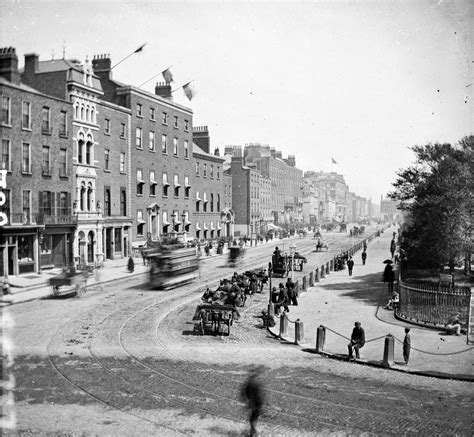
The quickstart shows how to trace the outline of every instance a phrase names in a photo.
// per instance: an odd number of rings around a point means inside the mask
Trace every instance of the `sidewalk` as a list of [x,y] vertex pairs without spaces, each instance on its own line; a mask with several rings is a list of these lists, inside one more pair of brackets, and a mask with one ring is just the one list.
[[[474,346],[466,344],[466,336],[447,336],[441,331],[407,323],[396,319],[392,310],[383,309],[390,296],[387,290],[387,285],[382,282],[383,261],[390,257],[389,248],[394,228],[389,228],[380,237],[373,240],[368,245],[366,266],[362,265],[360,251],[353,256],[355,263],[352,277],[348,275],[348,270],[332,272],[306,291],[300,294],[298,306],[290,306],[288,332],[283,341],[294,344],[295,336],[295,322],[298,318],[303,323],[304,337],[300,345],[306,352],[315,352],[317,329],[321,324],[326,327],[324,355],[338,359],[347,359],[349,339],[356,321],[360,321],[365,331],[366,344],[360,351],[362,358],[356,362],[368,365],[382,366],[385,337],[389,333],[395,337],[394,365],[390,368],[395,370],[425,375],[469,380],[474,381]],[[411,328],[411,353],[408,365],[403,362],[402,347],[405,327]],[[279,336],[279,318],[275,327],[269,329],[275,337]]]

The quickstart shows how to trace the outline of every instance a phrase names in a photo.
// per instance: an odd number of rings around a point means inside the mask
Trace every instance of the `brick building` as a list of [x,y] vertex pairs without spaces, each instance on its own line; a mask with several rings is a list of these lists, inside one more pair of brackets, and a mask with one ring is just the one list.
[[14,275],[39,271],[46,268],[67,266],[72,260],[74,233],[76,226],[76,220],[71,213],[71,194],[73,187],[72,106],[67,96],[52,96],[47,90],[35,89],[22,82],[18,68],[18,60],[14,48],[0,49],[0,97],[2,108],[0,122],[0,135],[2,142],[1,168],[7,170],[6,180],[7,188],[3,191],[6,197],[6,201],[2,208],[8,219],[8,223],[2,228],[0,239],[0,275]]
[[130,207],[133,220],[130,239],[134,248],[143,247],[150,241],[156,241],[162,236],[186,235],[191,233],[193,204],[191,179],[194,171],[193,160],[192,113],[190,109],[173,102],[171,92],[171,85],[167,83],[157,83],[154,94],[135,87],[118,82],[112,78],[111,59],[105,55],[94,56],[92,61],[94,72],[99,78],[104,92],[103,100],[130,110],[131,149],[128,155],[131,176]]
[[194,126],[193,131],[193,139],[194,143],[193,156],[195,163],[195,172],[193,177],[195,208],[193,212],[194,222],[194,237],[198,239],[211,239],[223,237],[233,237],[233,231],[232,190],[231,178],[223,173],[225,159],[219,156],[219,150],[215,150],[214,155],[210,154],[210,140],[208,126]]

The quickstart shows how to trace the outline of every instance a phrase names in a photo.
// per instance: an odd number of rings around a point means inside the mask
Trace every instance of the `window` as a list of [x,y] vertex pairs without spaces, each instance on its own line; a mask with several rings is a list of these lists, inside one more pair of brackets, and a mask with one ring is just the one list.
[[196,191],[196,212],[199,212],[200,210],[200,202],[201,200],[199,196],[199,191]]
[[120,154],[120,173],[125,173],[125,154],[126,153],[122,152]]
[[126,127],[125,123],[121,123],[120,132],[120,138],[124,138],[126,137],[125,133],[126,131]]
[[203,177],[207,177],[207,164],[203,164]]
[[1,116],[0,123],[7,125],[11,125],[11,98],[3,95],[2,97],[2,101]]
[[187,133],[189,130],[189,121],[185,119],[184,122],[184,129]]
[[217,175],[217,179],[220,179],[220,168],[221,167],[217,166],[217,171],[216,169]]
[[30,207],[31,199],[31,191],[27,190],[23,190],[22,195],[23,216],[23,223],[26,224],[30,222],[30,218],[31,211]]
[[121,216],[125,216],[127,215],[126,206],[126,190],[125,188],[121,188],[120,191],[120,214]]
[[149,176],[150,180],[150,196],[155,196],[156,194],[156,184],[157,184],[155,176],[155,172],[154,170],[150,170]]
[[200,176],[198,175],[200,175],[200,163],[198,162],[196,162],[196,175]]
[[214,166],[212,165],[210,165],[210,178],[214,178]]
[[136,147],[141,149],[142,147],[142,128],[138,127],[136,129]]
[[22,104],[22,128],[25,129],[31,129],[31,104],[32,103],[23,101]]
[[185,198],[189,198],[190,190],[191,187],[189,183],[189,176],[185,176],[184,179],[184,196]]
[[60,111],[59,128],[59,135],[63,137],[66,137],[67,135],[67,112],[65,111]]
[[203,197],[203,212],[207,212],[208,201],[207,198],[207,194],[208,193],[204,192]]
[[149,131],[149,150],[151,151],[155,151],[155,132],[153,131]]
[[106,187],[108,186],[104,187],[104,210],[103,212],[104,216],[110,216],[111,214],[111,191],[110,187]]
[[221,211],[220,202],[220,194],[217,194],[217,200],[216,209],[218,212]]
[[163,231],[164,234],[168,233],[168,228],[170,224],[170,223],[168,220],[168,213],[167,211],[163,211],[162,215]]
[[10,218],[11,211],[10,210],[10,190],[6,189],[3,189],[3,192],[5,196],[5,201],[1,208],[6,216],[7,216],[9,222],[11,221]]
[[143,236],[144,234],[144,226],[145,222],[143,219],[143,210],[137,210],[137,236]]
[[162,124],[167,125],[168,123],[168,114],[166,112],[162,112]]
[[173,154],[174,156],[178,156],[178,138],[173,138]]
[[86,144],[86,163],[87,165],[91,165],[92,163],[92,149],[93,145],[91,137],[88,137],[88,140]]
[[49,134],[50,132],[50,108],[48,107],[43,107],[42,110],[42,133],[46,133]]
[[143,185],[145,181],[144,182],[143,175],[143,170],[141,169],[137,169],[137,195],[143,195]]
[[174,116],[174,128],[178,128],[178,116]]
[[30,148],[30,144],[28,143],[22,143],[22,173],[31,173]]
[[42,191],[44,192],[39,191],[38,194],[39,201],[38,202],[39,209],[39,213],[44,215],[51,216],[52,214],[52,198],[55,194],[49,191]]
[[143,117],[142,110],[142,104],[137,103],[136,108],[136,113],[138,117]]
[[11,171],[11,144],[10,140],[6,139],[2,139],[2,148],[1,165],[1,169]]
[[105,171],[109,171],[110,170],[109,168],[110,152],[109,150],[105,150],[104,153],[104,169]]
[[63,177],[67,176],[67,149],[60,149],[59,154],[59,159],[58,164],[59,162],[59,177]]
[[184,140],[184,156],[185,158],[189,158],[189,144],[188,140]]
[[110,135],[111,133],[111,123],[109,119],[105,119],[104,122],[104,128],[105,134]]
[[170,185],[168,181],[168,175],[167,173],[163,173],[162,179],[163,183],[163,196],[167,197],[168,195],[169,185]]
[[42,151],[42,175],[51,175],[50,160],[50,147],[48,146],[43,146]]
[[151,107],[150,110],[150,119],[151,121],[155,121],[155,108]]
[[59,210],[59,215],[61,216],[65,216],[69,214],[70,213],[69,208],[69,203],[68,199],[69,197],[69,193],[67,192],[60,192],[59,195],[59,202],[58,206]]
[[163,134],[162,137],[162,153],[167,154],[167,135]]
[[210,195],[210,211],[213,212],[214,212],[214,195],[212,192]]
[[174,196],[177,197],[179,196],[179,188],[182,186],[179,183],[179,176],[180,175],[176,174],[174,176]]

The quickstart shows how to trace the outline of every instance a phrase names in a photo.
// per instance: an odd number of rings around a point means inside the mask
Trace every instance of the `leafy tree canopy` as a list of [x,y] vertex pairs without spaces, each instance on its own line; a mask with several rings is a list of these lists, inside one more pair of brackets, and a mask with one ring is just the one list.
[[399,207],[406,212],[408,217],[403,245],[410,264],[421,267],[441,267],[447,264],[452,268],[464,255],[471,243],[471,226],[473,213],[474,185],[474,135],[462,139],[454,146],[450,144],[431,144],[411,147],[415,154],[416,159],[414,165],[399,171],[393,184],[394,190],[387,195],[399,203]]

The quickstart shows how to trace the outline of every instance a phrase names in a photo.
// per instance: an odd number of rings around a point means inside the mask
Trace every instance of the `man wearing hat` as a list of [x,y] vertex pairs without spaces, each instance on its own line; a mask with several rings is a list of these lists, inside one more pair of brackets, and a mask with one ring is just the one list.
[[355,322],[355,326],[352,332],[350,343],[348,345],[348,350],[349,354],[348,359],[349,360],[355,359],[353,357],[353,349],[355,350],[356,358],[359,359],[360,357],[359,353],[359,349],[363,347],[365,343],[365,334],[364,330],[361,326],[361,322]]

